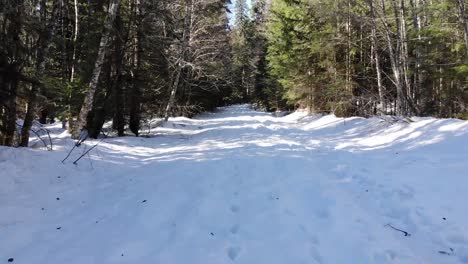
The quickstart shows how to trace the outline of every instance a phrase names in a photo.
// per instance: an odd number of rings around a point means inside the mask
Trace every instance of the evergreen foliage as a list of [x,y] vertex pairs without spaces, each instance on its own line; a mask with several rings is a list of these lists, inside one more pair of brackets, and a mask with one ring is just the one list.
[[[18,0],[1,2],[0,10],[0,145],[28,146],[29,131],[35,120],[45,123],[60,120],[76,135],[85,127],[93,138],[98,136],[106,122],[110,121],[120,137],[130,132],[138,136],[143,123],[154,117],[166,118],[176,115],[190,116],[223,105],[237,103],[251,103],[256,107],[270,111],[289,110],[298,107],[306,107],[315,112],[333,112],[339,116],[392,114],[406,116],[412,115],[466,118],[468,111],[468,24],[464,0],[335,0],[253,0],[250,8],[246,0],[159,0],[117,0],[95,1],[71,0]],[[232,4],[234,22],[230,24],[228,16]],[[25,120],[21,128],[17,120]]]

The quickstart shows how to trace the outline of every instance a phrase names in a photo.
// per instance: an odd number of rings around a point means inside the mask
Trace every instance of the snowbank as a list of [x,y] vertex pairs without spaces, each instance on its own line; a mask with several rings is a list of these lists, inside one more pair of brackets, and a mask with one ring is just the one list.
[[86,263],[270,263],[361,263],[365,264],[414,263],[468,263],[468,195],[467,189],[468,157],[468,122],[451,119],[416,118],[412,123],[400,122],[393,123],[376,118],[338,118],[334,116],[309,116],[301,112],[278,118],[266,113],[255,112],[247,106],[232,106],[193,119],[175,118],[163,127],[152,130],[151,138],[126,137],[105,139],[75,166],[71,163],[98,141],[89,141],[75,150],[65,164],[60,163],[74,144],[59,127],[52,128],[55,150],[0,148],[0,263],[13,257],[15,263],[81,264]]

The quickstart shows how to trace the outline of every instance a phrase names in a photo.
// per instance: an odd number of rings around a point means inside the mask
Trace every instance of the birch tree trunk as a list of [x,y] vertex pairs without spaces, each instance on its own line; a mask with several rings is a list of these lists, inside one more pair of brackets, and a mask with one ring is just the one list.
[[[389,53],[390,61],[393,74],[393,82],[395,86],[397,91],[397,95],[395,109],[397,113],[396,114],[404,115],[405,113],[404,109],[405,109],[404,105],[405,101],[403,95],[403,86],[401,78],[400,66],[399,53],[400,48],[399,41],[399,31],[398,27],[399,23],[397,23],[397,36],[396,47],[395,47],[392,39],[392,35],[394,34],[391,30],[386,13],[386,4],[385,0],[381,0],[382,13],[381,18],[383,24],[385,29],[385,35],[387,46]],[[394,6],[395,4],[395,0],[393,0]]]
[[392,4],[394,13],[396,31],[395,32],[396,37],[395,38],[395,55],[394,53],[395,61],[395,68],[398,69],[395,75],[398,75],[399,84],[397,88],[397,104],[398,114],[403,116],[407,114],[407,109],[405,97],[405,91],[406,87],[405,86],[404,74],[403,53],[403,48],[402,23],[399,10],[399,5],[397,0],[391,0]]
[[406,9],[405,0],[401,0],[399,7],[400,36],[401,48],[400,54],[401,60],[401,65],[404,82],[404,86],[403,95],[405,102],[406,107],[404,115],[413,114],[419,114],[416,106],[411,95],[414,93],[414,88],[412,84],[410,73],[410,55],[408,43],[409,41],[408,37],[408,33],[406,23]]
[[79,13],[78,0],[74,0],[74,17],[75,21],[74,22],[73,41],[73,50],[71,66],[70,81],[70,82],[74,82],[75,77],[76,57],[76,53],[77,43],[79,32]]
[[345,84],[347,92],[352,93],[351,77],[352,55],[352,50],[351,52],[352,46],[352,35],[351,14],[351,1],[349,0],[347,2],[347,7],[346,28],[346,39],[347,43],[346,60],[346,84]]
[[86,94],[85,98],[78,116],[78,119],[73,130],[73,135],[76,139],[82,130],[86,127],[87,123],[87,117],[89,113],[92,109],[94,97],[97,87],[102,67],[108,47],[109,38],[117,13],[118,7],[119,9],[120,0],[111,0],[109,7],[107,19],[104,25],[104,29],[102,34],[98,53],[88,90]]
[[418,2],[421,0],[410,0],[410,4],[412,8],[413,27],[417,30],[417,40],[418,42],[414,49],[415,63],[413,83],[413,90],[410,96],[417,105],[419,102],[419,97],[421,90],[423,79],[421,67],[422,66],[421,59],[421,53],[420,49],[422,42],[422,34],[421,36],[422,25],[421,18],[419,14],[420,3]]
[[373,54],[376,71],[379,96],[380,103],[382,108],[383,112],[386,113],[386,108],[385,93],[384,88],[382,84],[382,71],[380,63],[380,55],[378,49],[377,29],[377,25],[375,9],[374,0],[368,0],[368,4],[371,12],[371,40],[373,48]]
[[180,77],[182,69],[181,70],[180,61],[177,65],[175,77],[172,84],[171,88],[171,92],[169,100],[165,110],[164,119],[165,122],[167,122],[169,118],[170,112],[173,107],[175,102],[175,98],[179,84]]
[[187,0],[186,3],[186,14],[184,20],[182,38],[181,48],[179,54],[180,54],[177,60],[174,78],[172,81],[170,97],[167,104],[164,114],[164,121],[167,122],[169,118],[170,113],[175,103],[176,96],[179,84],[187,48],[190,37],[190,28],[189,28],[192,17],[193,7],[193,0]]

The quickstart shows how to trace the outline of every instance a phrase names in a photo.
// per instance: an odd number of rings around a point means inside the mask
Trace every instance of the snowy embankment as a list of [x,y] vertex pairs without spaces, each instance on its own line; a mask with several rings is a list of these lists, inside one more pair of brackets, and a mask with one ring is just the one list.
[[218,113],[202,115],[196,119],[174,118],[165,127],[154,130],[152,138],[137,138],[131,137],[106,139],[75,166],[71,162],[98,141],[89,141],[75,151],[64,165],[61,161],[73,144],[66,133],[57,128],[52,131],[56,150],[0,148],[0,263],[52,264],[161,263],[181,264],[192,263],[290,263],[369,264],[402,263],[411,264],[468,263],[468,122],[458,120],[418,119],[411,123],[389,123],[376,118],[370,119],[357,118],[341,119],[333,116],[311,117],[299,112],[279,119],[251,110],[245,105],[219,109]]

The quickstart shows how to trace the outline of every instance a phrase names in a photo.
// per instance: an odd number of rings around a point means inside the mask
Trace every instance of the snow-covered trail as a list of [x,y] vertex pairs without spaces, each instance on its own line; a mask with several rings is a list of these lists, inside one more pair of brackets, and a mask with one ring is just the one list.
[[[57,135],[58,151],[0,149],[0,264],[14,257],[14,263],[80,264],[85,263],[269,263],[373,263],[377,264],[394,263],[420,264],[443,263],[468,263],[468,178],[468,150],[468,122],[453,120],[422,119],[410,124],[390,124],[377,119],[352,118],[344,120],[332,116],[308,117],[300,113],[280,118],[254,111],[245,106],[232,106],[194,119],[174,118],[166,127],[157,129],[153,138],[118,138],[106,140],[77,166],[59,163],[72,143],[65,134]],[[410,237],[385,225],[387,224],[410,233]]]

